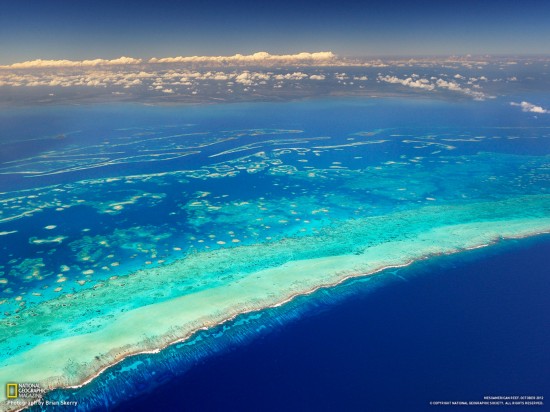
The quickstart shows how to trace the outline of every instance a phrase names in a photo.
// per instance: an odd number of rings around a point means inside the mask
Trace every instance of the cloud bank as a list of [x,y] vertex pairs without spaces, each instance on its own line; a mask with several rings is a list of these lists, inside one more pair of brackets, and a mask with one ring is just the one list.
[[[0,67],[0,104],[14,98],[26,102],[48,102],[76,99],[110,99],[146,101],[231,101],[253,99],[265,100],[337,93],[363,94],[378,93],[392,95],[407,90],[449,98],[456,94],[480,100],[489,99],[509,85],[507,79],[515,78],[513,70],[503,71],[501,60],[486,69],[479,65],[464,73],[458,64],[447,59],[414,61],[404,60],[378,61],[352,60],[335,56],[332,52],[322,52],[274,55],[264,52],[249,55],[173,57],[158,59],[136,59],[129,57],[75,61],[67,60],[36,60]],[[549,113],[550,109],[519,101],[513,104],[526,112]],[[33,87],[34,91],[18,92],[15,88]],[[493,77],[492,73],[499,73],[499,77]]]
[[78,61],[68,60],[44,60],[40,59],[12,64],[10,65],[0,66],[0,68],[13,69],[41,68],[60,67],[85,67],[108,66],[117,65],[138,64],[142,63],[142,59],[137,59],[123,56],[119,58],[110,60],[103,59],[85,60]]
[[124,65],[133,65],[140,64],[145,62],[154,64],[171,63],[187,63],[214,64],[253,65],[286,64],[320,64],[329,63],[335,61],[337,56],[329,50],[324,52],[303,52],[295,54],[277,55],[271,54],[267,52],[259,52],[248,55],[237,54],[230,56],[183,56],[159,58],[152,58],[147,61],[143,61],[142,59],[123,56],[119,58],[110,60],[106,59],[80,60],[45,60],[39,59],[0,66],[3,69],[22,69],[43,68],[66,67],[90,67]]
[[228,64],[234,63],[241,64],[270,63],[268,62],[279,63],[288,63],[321,62],[334,60],[337,56],[329,50],[325,52],[316,52],[312,53],[306,52],[302,52],[297,54],[277,55],[273,55],[267,52],[259,52],[249,55],[244,55],[238,54],[231,56],[183,56],[160,58],[152,58],[147,62],[152,63],[205,63]]

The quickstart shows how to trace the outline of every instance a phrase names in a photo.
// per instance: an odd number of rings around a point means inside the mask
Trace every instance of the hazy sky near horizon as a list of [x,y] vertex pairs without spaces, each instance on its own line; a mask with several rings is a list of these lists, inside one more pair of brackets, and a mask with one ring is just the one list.
[[443,0],[386,0],[354,2],[339,1],[285,0],[263,2],[255,0],[150,1],[134,0],[98,0],[92,1],[70,0],[9,0],[0,5],[0,64],[37,59],[70,59],[113,58],[123,55],[142,58],[181,55],[228,55],[261,51],[276,53],[330,50],[342,56],[483,54],[550,54],[550,0],[465,0],[454,2]]

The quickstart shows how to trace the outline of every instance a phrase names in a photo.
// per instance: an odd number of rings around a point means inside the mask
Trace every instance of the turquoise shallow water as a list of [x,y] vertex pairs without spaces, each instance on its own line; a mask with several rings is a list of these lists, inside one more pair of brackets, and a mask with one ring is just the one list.
[[[499,237],[521,232],[528,222],[534,234],[549,215],[550,120],[518,111],[503,100],[458,102],[388,99],[332,99],[281,103],[156,107],[133,105],[101,105],[86,107],[51,107],[38,110],[16,109],[2,115],[7,127],[0,138],[2,153],[0,168],[0,269],[2,316],[1,361],[9,366],[11,357],[53,340],[104,331],[123,314],[144,306],[163,303],[182,296],[193,297],[245,281],[258,272],[298,262],[345,256],[362,256],[367,250],[392,242],[414,242],[447,239],[435,233],[442,227],[455,226],[457,238],[470,239],[452,247],[478,246]],[[66,367],[65,375],[78,379],[82,364]],[[441,250],[434,246],[433,253],[450,253]],[[486,226],[498,222],[500,229]]]

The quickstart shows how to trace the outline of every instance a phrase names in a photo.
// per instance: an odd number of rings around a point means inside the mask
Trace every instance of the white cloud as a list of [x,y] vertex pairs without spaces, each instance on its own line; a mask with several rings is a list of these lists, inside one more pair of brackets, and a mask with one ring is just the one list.
[[469,88],[461,87],[458,83],[441,79],[437,79],[436,84],[439,88],[444,88],[453,91],[462,93],[473,97],[477,100],[484,100],[487,96],[482,92],[478,91],[474,91]]
[[410,77],[405,79],[401,79],[395,76],[390,76],[388,75],[383,77],[381,76],[378,77],[378,80],[394,84],[399,84],[413,88],[418,88],[428,90],[434,90],[435,86],[429,83],[428,79],[422,79],[414,80]]
[[266,52],[259,52],[249,55],[244,55],[238,54],[231,56],[183,56],[160,58],[151,58],[148,63],[209,63],[224,64],[222,63],[243,64],[282,63],[318,63],[329,62],[335,59],[336,55],[329,51],[324,52],[316,52],[312,53],[304,52],[295,54],[281,55],[273,55]]
[[254,82],[252,77],[249,72],[246,71],[242,73],[235,77],[235,82],[245,85],[250,85],[254,84]]
[[270,75],[266,73],[250,72],[245,70],[240,74],[235,76],[234,81],[241,84],[248,86],[257,85],[259,81],[264,82],[270,79]]
[[528,112],[540,114],[549,114],[550,110],[544,108],[525,101],[520,102],[522,103],[517,103],[513,102],[509,103],[513,106],[517,106],[521,108],[523,112]]
[[222,72],[218,72],[218,73],[211,77],[211,79],[219,81],[226,81],[230,79],[230,76]]
[[310,74],[309,79],[314,80],[325,80],[325,75],[311,75]]
[[295,72],[293,73],[279,74],[273,76],[275,80],[300,80],[304,78],[308,77],[307,74],[300,72]]
[[438,79],[436,82],[436,85],[441,88],[445,88],[454,91],[462,91],[462,89],[457,82],[450,82],[442,79]]
[[439,78],[431,77],[431,80],[436,80],[435,84],[430,82],[428,79],[420,78],[414,81],[411,76],[404,79],[389,75],[383,76],[379,75],[377,80],[394,84],[400,84],[404,86],[432,91],[436,89],[436,87],[462,93],[470,96],[477,100],[482,100],[487,97],[485,94],[480,91],[473,91],[472,89],[463,87],[458,83],[453,81],[449,81]]
[[110,65],[117,65],[138,64],[142,63],[142,59],[137,59],[123,56],[119,58],[110,60],[100,59],[76,61],[68,60],[44,60],[40,59],[13,64],[4,66],[0,66],[0,68],[16,69],[39,68],[62,67],[90,67]]

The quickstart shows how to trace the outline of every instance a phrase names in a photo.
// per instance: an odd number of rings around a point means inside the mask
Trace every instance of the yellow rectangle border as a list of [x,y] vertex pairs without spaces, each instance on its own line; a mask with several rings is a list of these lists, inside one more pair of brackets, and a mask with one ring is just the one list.
[[[18,384],[16,383],[10,383],[6,384],[6,395],[8,399],[14,399],[18,398]],[[10,394],[12,389],[14,394],[12,395]]]

